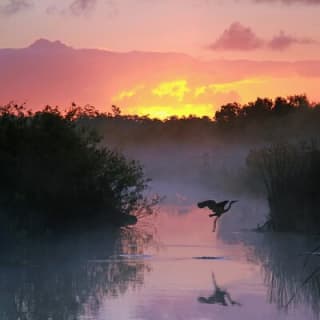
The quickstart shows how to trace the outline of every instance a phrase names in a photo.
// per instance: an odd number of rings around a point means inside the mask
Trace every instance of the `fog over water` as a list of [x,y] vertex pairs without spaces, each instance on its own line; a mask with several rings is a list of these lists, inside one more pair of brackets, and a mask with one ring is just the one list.
[[[245,163],[246,148],[209,148],[156,147],[148,150],[124,150],[129,156],[140,159],[146,169],[147,176],[152,178],[150,192],[164,196],[155,216],[143,219],[135,226],[111,233],[106,231],[86,234],[76,238],[72,236],[50,243],[31,243],[26,255],[25,264],[4,264],[0,265],[0,319],[57,320],[77,319],[82,320],[171,319],[175,320],[202,319],[315,319],[319,311],[319,283],[317,277],[303,286],[303,281],[318,264],[317,257],[310,258],[305,267],[305,254],[316,245],[316,238],[286,234],[264,234],[250,231],[259,224],[263,223],[268,212],[267,204],[260,189],[247,186],[241,178]],[[224,200],[240,200],[219,220],[216,232],[212,232],[212,220],[208,216],[210,212],[207,208],[199,209],[196,203],[207,199]],[[284,305],[295,295],[288,308]]]

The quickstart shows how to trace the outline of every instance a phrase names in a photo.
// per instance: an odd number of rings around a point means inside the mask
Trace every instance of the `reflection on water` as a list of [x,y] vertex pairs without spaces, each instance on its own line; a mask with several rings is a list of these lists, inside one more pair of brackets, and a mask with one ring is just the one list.
[[316,256],[309,256],[310,248],[313,248],[315,239],[308,238],[303,236],[283,234],[267,234],[263,235],[258,235],[260,240],[257,244],[257,237],[246,238],[244,241],[251,249],[251,259],[260,265],[262,269],[265,283],[268,288],[268,301],[277,305],[279,309],[284,309],[289,308],[294,309],[302,305],[311,307],[315,315],[320,315],[320,278],[318,273],[308,280],[309,276],[313,274],[318,269],[320,261]]
[[[141,246],[145,246],[150,239],[144,234],[130,229],[125,229],[124,233],[108,232],[108,236],[100,234],[78,237],[72,237],[53,243],[33,243],[23,246],[23,250],[17,251],[1,258],[2,263],[0,267],[0,320],[15,319],[42,320],[46,319],[55,320],[90,318],[94,319],[98,316],[102,301],[106,298],[114,298],[121,297],[129,288],[138,289],[143,284],[144,274],[151,270],[146,262],[132,262],[120,257],[129,251],[134,253]],[[13,256],[25,257],[22,259],[12,261]],[[124,247],[122,242],[130,242],[131,246]]]
[[[230,229],[231,213],[225,225],[223,216],[217,233],[212,233],[210,219],[195,206],[179,206],[164,205],[153,225],[143,223],[133,228],[125,228],[120,232],[110,232],[63,239],[49,243],[34,242],[7,254],[2,254],[0,261],[0,320],[111,320],[214,319],[310,319],[319,314],[320,279],[316,276],[302,286],[303,281],[319,264],[319,256],[311,257],[304,267],[306,254],[314,245],[315,239],[283,234],[260,234],[252,232],[239,232],[241,225],[239,221]],[[286,310],[285,305],[292,296],[296,297]]]
[[230,293],[226,290],[225,290],[218,286],[214,273],[213,271],[212,273],[212,281],[214,289],[213,294],[212,294],[208,297],[199,297],[198,300],[200,303],[213,304],[219,304],[224,306],[228,306],[233,305],[241,306],[241,303],[238,302],[232,299]]

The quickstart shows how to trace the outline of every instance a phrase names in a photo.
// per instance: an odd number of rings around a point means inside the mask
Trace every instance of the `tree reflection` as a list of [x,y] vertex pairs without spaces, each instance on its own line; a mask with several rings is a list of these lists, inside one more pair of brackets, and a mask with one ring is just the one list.
[[[116,297],[125,293],[129,287],[135,289],[139,288],[143,284],[145,272],[150,271],[150,267],[144,260],[134,261],[120,257],[122,252],[127,253],[129,247],[131,252],[140,252],[141,244],[147,245],[151,236],[135,229],[128,229],[124,232],[113,231],[107,235],[99,234],[76,237],[69,237],[58,242],[52,243],[33,242],[26,244],[21,248],[2,255],[0,267],[0,320],[7,320],[63,320],[89,318],[95,318],[104,299]],[[19,255],[19,260],[12,258]],[[130,246],[123,245],[130,242]]]

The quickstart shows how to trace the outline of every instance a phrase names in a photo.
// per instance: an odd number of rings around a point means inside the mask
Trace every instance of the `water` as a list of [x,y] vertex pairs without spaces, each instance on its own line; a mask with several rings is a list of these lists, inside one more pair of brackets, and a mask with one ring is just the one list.
[[[77,239],[72,237],[50,244],[32,243],[32,258],[28,252],[23,261],[5,263],[3,259],[0,269],[0,320],[65,320],[73,319],[86,320],[175,319],[179,320],[200,319],[315,319],[319,311],[319,280],[316,276],[302,287],[302,282],[318,264],[320,257],[312,257],[304,268],[305,254],[313,245],[315,240],[293,235],[275,235],[259,234],[243,230],[246,223],[241,224],[237,215],[241,217],[241,204],[230,211],[219,223],[217,232],[212,233],[212,222],[204,209],[200,210],[182,195],[176,195],[176,201],[167,200],[153,221],[145,221],[133,229],[127,229],[107,237],[103,234],[87,235]],[[286,308],[286,302],[295,294],[293,302]]]

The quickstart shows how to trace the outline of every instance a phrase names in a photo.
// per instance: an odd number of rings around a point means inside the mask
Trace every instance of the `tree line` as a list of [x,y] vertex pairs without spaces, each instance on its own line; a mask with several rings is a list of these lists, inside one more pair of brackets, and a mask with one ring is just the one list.
[[306,95],[296,95],[287,97],[278,97],[274,100],[267,98],[258,98],[254,101],[244,104],[234,102],[223,105],[210,116],[199,117],[192,115],[181,117],[171,116],[163,120],[151,118],[147,115],[127,115],[122,113],[119,107],[113,106],[112,112],[104,113],[82,120],[88,125],[93,127],[103,136],[105,141],[113,145],[122,146],[154,145],[156,143],[200,144],[206,142],[212,143],[216,141],[255,142],[259,141],[270,142],[288,138],[293,139],[302,137],[312,137],[319,133],[320,109],[320,104],[310,102]]

